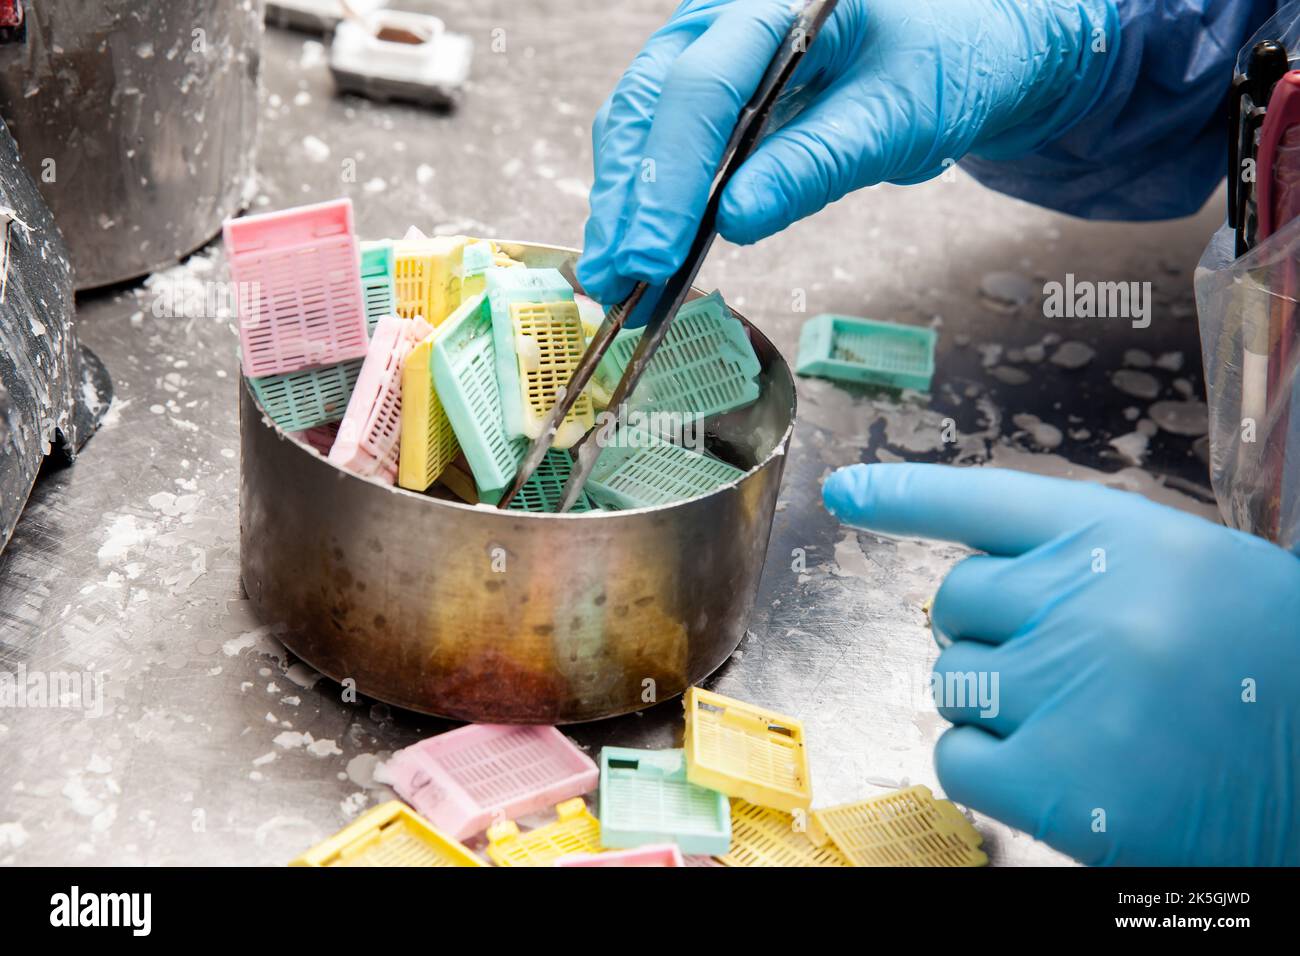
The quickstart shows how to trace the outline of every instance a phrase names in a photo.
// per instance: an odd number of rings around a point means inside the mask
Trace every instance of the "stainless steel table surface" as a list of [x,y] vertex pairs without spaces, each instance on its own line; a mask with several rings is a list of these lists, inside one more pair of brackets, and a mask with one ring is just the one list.
[[[820,506],[820,482],[835,467],[861,461],[904,459],[1002,465],[1106,480],[1214,516],[1195,437],[1155,431],[1139,468],[1108,442],[1144,444],[1151,387],[1166,401],[1201,396],[1202,379],[1190,285],[1195,258],[1220,216],[1217,202],[1193,220],[1142,226],[1078,222],[990,192],[960,174],[917,187],[868,189],[750,249],[719,243],[701,278],[762,327],[793,362],[801,322],[823,311],[934,325],[941,336],[933,395],[903,396],[800,379],[800,416],[760,597],[745,642],[710,686],[803,718],[807,728],[818,804],[831,804],[911,782],[937,787],[931,748],[945,726],[924,694],[935,650],[920,609],[962,549],[930,542],[890,540],[843,530]],[[95,717],[72,707],[0,708],[0,863],[281,864],[389,794],[372,773],[386,754],[449,725],[370,701],[344,702],[340,688],[295,660],[253,616],[238,580],[237,339],[229,310],[195,305],[176,317],[165,306],[185,290],[202,300],[225,275],[215,244],[176,269],[80,301],[80,333],[113,372],[118,401],[74,467],[48,467],[0,564],[0,671],[103,674],[103,713]],[[299,34],[267,29],[257,211],[351,195],[362,238],[400,235],[408,227],[580,245],[591,166],[590,120],[643,39],[671,13],[673,0],[399,4],[437,12],[477,41],[472,87],[455,115],[335,98],[320,42]],[[1121,320],[1043,318],[1041,286],[1070,272],[1082,279],[1153,282],[1154,319],[1146,330]],[[681,703],[675,699],[642,714],[568,729],[594,755],[604,743],[665,748],[681,742]],[[976,815],[993,861],[1002,865],[1069,862],[1031,837]],[[1084,343],[1096,354],[1079,369],[1050,361],[1064,342]]]

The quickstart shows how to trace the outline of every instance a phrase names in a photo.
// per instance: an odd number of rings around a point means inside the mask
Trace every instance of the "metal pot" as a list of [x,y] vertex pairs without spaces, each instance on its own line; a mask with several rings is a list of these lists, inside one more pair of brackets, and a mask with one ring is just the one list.
[[23,27],[0,36],[0,109],[71,250],[78,290],[138,277],[173,263],[206,243],[243,204],[250,187],[257,127],[257,90],[262,34],[262,0],[44,0],[26,4]]
[[[711,437],[734,463],[752,468],[741,481],[701,498],[664,507],[614,513],[551,515],[499,511],[399,490],[349,474],[281,431],[262,414],[247,387],[241,389],[241,568],[244,587],[259,613],[291,650],[326,675],[370,697],[413,710],[466,721],[506,723],[569,723],[628,713],[675,696],[722,665],[742,639],[763,566],[795,410],[795,391],[789,367],[770,341],[741,317],[763,366],[761,400],[711,423]],[[577,252],[550,246],[506,243],[507,252],[534,267],[555,267],[571,276]]]
[[0,264],[0,552],[6,547],[47,455],[55,451],[70,462],[101,422],[112,399],[112,381],[96,355],[79,344],[73,325],[74,305],[71,270],[65,244],[34,182],[21,163],[15,141],[0,122]]

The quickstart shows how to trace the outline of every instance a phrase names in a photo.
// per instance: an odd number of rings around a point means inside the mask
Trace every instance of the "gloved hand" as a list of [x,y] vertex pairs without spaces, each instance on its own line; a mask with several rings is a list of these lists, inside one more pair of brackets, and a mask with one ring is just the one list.
[[849,525],[898,534],[956,540],[986,552],[957,564],[944,582],[931,609],[936,635],[952,639],[935,666],[936,688],[978,687],[978,675],[998,675],[996,707],[948,706],[972,702],[948,696],[939,712],[957,725],[940,738],[934,759],[947,796],[1012,825],[1089,864],[1297,865],[1300,856],[1300,559],[1263,540],[1103,486],[990,469],[962,469],[937,465],[887,464],[845,468],[827,479],[823,497],[830,512]]
[[[1085,113],[1104,85],[1120,34],[1114,0],[843,0],[807,53],[790,86],[803,112],[767,139],[727,186],[718,218],[722,237],[747,244],[777,232],[855,189],[885,181],[907,184],[933,178],[974,148],[989,156],[1017,156],[1051,140]],[[595,179],[579,277],[589,294],[608,304],[623,298],[635,279],[661,283],[679,267],[698,224],[727,139],[793,19],[791,0],[687,0],[635,59],[594,123]]]

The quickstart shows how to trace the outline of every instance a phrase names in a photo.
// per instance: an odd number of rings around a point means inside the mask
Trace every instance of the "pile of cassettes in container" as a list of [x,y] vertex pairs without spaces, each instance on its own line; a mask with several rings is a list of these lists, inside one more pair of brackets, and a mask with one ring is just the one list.
[[[238,297],[243,373],[267,418],[337,465],[357,475],[415,491],[492,505],[500,501],[527,447],[578,363],[601,316],[598,306],[578,295],[556,268],[526,268],[493,242],[460,236],[427,237],[412,229],[404,239],[357,242],[350,200],[341,200],[228,221],[223,234]],[[666,504],[706,494],[743,476],[742,470],[708,452],[703,439],[709,419],[752,404],[759,396],[760,365],[745,328],[716,293],[684,305],[631,400],[633,416],[604,408],[642,333],[636,329],[621,331],[589,387],[559,427],[552,452],[510,506],[525,511],[555,511],[571,468],[569,449],[607,413],[622,437],[605,447],[575,511],[620,510]]]
[[[921,785],[845,805],[815,810],[803,728],[799,720],[693,687],[685,694],[685,741],[682,749],[646,750],[606,746],[595,762],[553,726],[470,725],[423,740],[395,753],[375,774],[402,798],[374,808],[294,862],[306,866],[364,865],[483,866],[481,852],[497,866],[624,867],[718,865],[746,867],[977,866],[987,862],[980,835],[958,808]],[[584,795],[596,793],[595,814]]]

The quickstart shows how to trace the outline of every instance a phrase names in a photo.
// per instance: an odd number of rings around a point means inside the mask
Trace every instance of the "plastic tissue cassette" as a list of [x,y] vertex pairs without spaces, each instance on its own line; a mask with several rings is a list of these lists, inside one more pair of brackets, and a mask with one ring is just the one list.
[[436,330],[414,346],[404,362],[402,374],[402,414],[397,483],[402,487],[421,492],[427,490],[444,472],[460,453],[460,447],[449,419],[434,386],[432,371],[432,351]]
[[462,302],[461,284],[462,257],[469,240],[462,236],[427,238],[405,238],[394,243],[397,313],[404,318],[420,316],[432,326],[438,327]]
[[486,292],[486,272],[494,267],[496,254],[492,242],[481,239],[466,246],[462,254],[462,275],[461,294],[463,299]]
[[390,315],[380,321],[339,430],[339,434],[329,454],[330,461],[357,474],[368,477],[381,477],[391,482],[396,479],[401,426],[402,363],[416,341],[433,331],[421,320],[403,320]]
[[293,861],[291,866],[324,867],[480,867],[486,865],[463,845],[436,830],[395,799],[366,812],[345,828]]
[[[498,377],[506,435],[534,439],[541,434],[543,422],[586,350],[586,338],[572,288],[556,269],[490,269],[486,278],[492,318]],[[563,449],[573,446],[595,423],[595,412],[589,392],[584,392],[559,426],[552,447]]]
[[402,797],[438,828],[461,840],[482,830],[495,819],[521,817],[596,788],[600,772],[594,762],[552,726],[469,725],[425,740],[399,751],[384,766],[383,775]]
[[553,865],[557,867],[682,867],[686,865],[682,853],[675,844],[659,844],[638,847],[633,849],[612,851],[594,854],[584,853],[577,853],[558,858]]
[[[509,510],[549,513],[557,512],[563,497],[564,487],[572,471],[573,461],[568,452],[552,448],[544,457],[536,470],[510,503]],[[579,513],[593,510],[593,505],[586,492],[581,492],[578,498],[570,509],[570,513]]]
[[361,265],[360,270],[368,331],[372,336],[379,319],[396,313],[395,258],[393,243],[389,240],[361,242]]
[[[762,368],[743,324],[733,316],[720,295],[716,292],[684,303],[670,325],[667,335],[643,374],[629,405],[643,412],[668,411],[705,417],[727,412],[755,402],[760,394],[758,376]],[[642,328],[621,331],[599,365],[596,378],[602,391],[612,395],[643,334]]]
[[505,316],[509,305],[516,302],[546,302],[573,301],[575,296],[571,285],[556,268],[493,268],[487,272],[487,289],[494,315]]
[[279,427],[288,431],[302,431],[342,419],[362,368],[363,359],[355,359],[344,363],[278,375],[247,380],[265,414]]
[[463,300],[487,291],[487,271],[494,268],[524,268],[523,264],[497,248],[495,244],[487,239],[469,243],[464,250],[462,260],[462,279],[461,294]]
[[468,299],[447,320],[432,344],[434,386],[473,474],[481,503],[496,504],[513,478],[527,447],[526,439],[509,439],[505,431],[496,374],[496,363],[491,319],[485,294]]
[[323,456],[327,456],[337,437],[339,422],[332,422],[304,430],[292,432],[292,437],[299,441],[307,444]]
[[686,854],[724,854],[729,849],[731,841],[730,803],[722,793],[693,784],[687,780],[685,760],[682,750],[640,750],[605,746],[601,754],[600,803],[601,844],[608,847],[633,847],[648,843],[673,842]]
[[617,442],[608,445],[602,450],[585,488],[593,500],[602,506],[616,510],[650,507],[684,501],[707,493],[743,477],[744,472],[724,462],[670,442],[641,429],[625,428],[617,432]]
[[532,867],[553,865],[558,858],[573,854],[600,853],[600,825],[579,796],[556,805],[556,820],[536,829],[521,833],[514,821],[503,820],[493,824],[488,831],[488,856],[499,865]]
[[819,843],[832,842],[854,866],[929,866],[962,867],[981,866],[988,862],[987,855],[981,850],[982,836],[953,803],[935,798],[925,786],[915,786],[879,797],[855,803],[814,811],[811,816],[810,839]]
[[851,865],[845,856],[832,844],[817,846],[804,829],[796,825],[796,818],[786,812],[758,806],[742,800],[733,800],[731,809],[732,841],[730,852],[718,858],[723,865],[739,867],[846,867]]
[[934,353],[937,334],[933,329],[882,322],[847,316],[824,314],[809,320],[802,328],[796,369],[799,374],[922,391],[929,391],[934,369]]
[[243,371],[248,379],[283,374],[365,357],[368,341],[351,202],[346,199],[226,221],[223,228],[224,242],[237,295]]
[[802,724],[798,720],[692,686],[684,697],[686,723],[685,744],[688,780],[764,807],[788,811],[806,808],[811,804],[812,790]]
[[359,20],[345,19],[336,28],[330,48],[330,68],[339,91],[356,93],[378,99],[403,100],[436,107],[452,106],[469,74],[473,45],[469,37],[448,32],[440,19],[423,14],[388,10],[379,10]]

